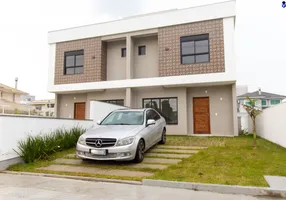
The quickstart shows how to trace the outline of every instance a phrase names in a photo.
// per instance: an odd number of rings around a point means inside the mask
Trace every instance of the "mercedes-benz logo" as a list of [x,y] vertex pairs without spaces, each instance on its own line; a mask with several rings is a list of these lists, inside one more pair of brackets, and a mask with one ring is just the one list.
[[101,147],[102,145],[102,140],[100,139],[96,139],[95,142],[95,146],[97,147]]

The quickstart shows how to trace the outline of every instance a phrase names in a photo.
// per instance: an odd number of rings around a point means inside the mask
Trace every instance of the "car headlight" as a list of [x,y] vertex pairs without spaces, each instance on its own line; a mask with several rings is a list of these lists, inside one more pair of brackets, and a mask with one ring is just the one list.
[[78,140],[78,143],[84,145],[86,145],[85,140],[86,139],[82,136],[80,136]]
[[134,142],[134,137],[129,137],[127,138],[121,139],[118,141],[116,146],[123,146],[131,144]]

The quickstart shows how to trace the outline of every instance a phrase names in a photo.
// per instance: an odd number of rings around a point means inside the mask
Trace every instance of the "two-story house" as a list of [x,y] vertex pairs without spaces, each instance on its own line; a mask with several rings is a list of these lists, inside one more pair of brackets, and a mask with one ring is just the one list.
[[243,107],[243,105],[247,105],[249,102],[250,101],[246,98],[248,97],[252,99],[256,99],[256,107],[262,110],[266,108],[274,106],[281,103],[282,101],[282,100],[286,99],[286,96],[272,93],[264,92],[263,92],[260,87],[258,90],[253,92],[242,94],[237,97],[239,104],[239,110],[240,112],[244,112],[245,111]]
[[55,100],[53,99],[47,99],[43,100],[35,100],[29,103],[29,105],[33,106],[35,110],[36,114],[40,115],[41,116],[50,117],[54,117],[54,108]]
[[28,113],[29,109],[29,107],[20,104],[20,103],[22,96],[24,96],[28,94],[28,93],[22,91],[16,88],[13,88],[11,87],[0,83],[0,113],[5,114],[23,114]]
[[250,132],[253,130],[252,123],[249,117],[247,112],[243,106],[249,104],[249,100],[246,98],[248,97],[251,99],[255,99],[256,101],[256,108],[262,110],[276,105],[281,103],[283,101],[282,100],[286,99],[286,96],[272,93],[264,92],[263,92],[260,87],[257,91],[245,93],[238,96],[237,95],[237,99],[238,107],[237,105],[238,111],[238,116],[239,130],[246,130]]
[[167,130],[168,134],[194,135],[198,134],[213,135],[237,135],[236,82],[234,43],[235,17],[235,1],[225,2],[177,10],[173,10],[129,17],[124,19],[49,32],[48,37],[50,52],[49,81],[48,91],[55,94],[55,112],[57,117],[84,119],[90,119],[90,100],[103,101],[135,108],[152,107],[158,110],[165,118],[167,122]]

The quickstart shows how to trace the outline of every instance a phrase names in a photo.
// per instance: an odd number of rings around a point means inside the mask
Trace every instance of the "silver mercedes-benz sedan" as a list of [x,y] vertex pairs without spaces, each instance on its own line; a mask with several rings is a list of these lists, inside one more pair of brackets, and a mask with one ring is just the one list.
[[145,152],[157,143],[165,144],[166,140],[166,123],[164,118],[155,110],[150,108],[144,109],[122,109],[116,110],[108,114],[102,121],[98,122],[98,126],[84,133],[78,140],[76,150],[77,156],[83,159],[104,160],[132,160],[138,163],[143,161]]

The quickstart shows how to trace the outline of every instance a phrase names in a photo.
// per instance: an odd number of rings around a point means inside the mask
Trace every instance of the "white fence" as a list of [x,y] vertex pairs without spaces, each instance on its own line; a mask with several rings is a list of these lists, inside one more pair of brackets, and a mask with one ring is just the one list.
[[96,122],[103,119],[111,112],[117,109],[124,108],[126,108],[127,107],[115,105],[103,102],[97,101],[90,101],[90,119],[95,120]]
[[270,141],[280,145],[284,147],[286,147],[286,102],[273,107],[265,109],[262,114],[258,116],[257,121],[257,131],[258,135]]
[[16,150],[18,141],[24,139],[28,135],[37,135],[41,133],[48,133],[56,129],[60,128],[64,128],[69,129],[76,126],[79,126],[83,128],[91,128],[95,123],[94,121],[84,120],[61,119],[53,118],[34,117],[24,116],[14,116],[0,115],[0,156],[4,154],[15,154],[14,149]]

